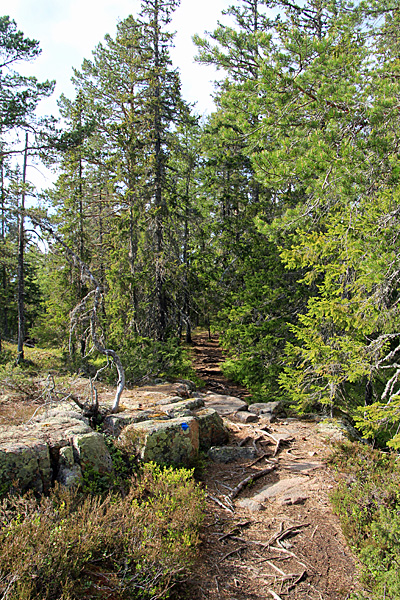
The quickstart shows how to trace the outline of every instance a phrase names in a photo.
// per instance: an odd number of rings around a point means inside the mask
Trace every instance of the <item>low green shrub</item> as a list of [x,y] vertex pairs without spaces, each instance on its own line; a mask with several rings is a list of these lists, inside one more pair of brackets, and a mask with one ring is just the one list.
[[368,590],[368,599],[398,600],[400,596],[400,467],[398,455],[375,450],[368,446],[355,443],[340,444],[336,453],[332,456],[331,461],[337,472],[338,485],[331,497],[332,506],[341,521],[343,532],[362,563],[362,582]]
[[153,464],[144,465],[140,479],[133,479],[126,495],[109,495],[105,498],[92,495],[82,496],[79,492],[56,488],[49,497],[38,500],[32,495],[4,498],[0,505],[0,595],[5,600],[64,600],[108,598],[152,600],[168,597],[168,592],[176,581],[185,576],[194,557],[198,539],[198,529],[202,519],[204,503],[204,494],[193,480],[191,471],[183,469],[163,469]]

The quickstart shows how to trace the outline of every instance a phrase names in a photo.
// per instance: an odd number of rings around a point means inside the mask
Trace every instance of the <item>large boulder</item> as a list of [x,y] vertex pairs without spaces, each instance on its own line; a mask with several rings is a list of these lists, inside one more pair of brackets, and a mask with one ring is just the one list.
[[92,431],[87,423],[79,414],[64,414],[60,412],[41,414],[31,422],[23,426],[0,427],[0,493],[11,487],[15,482],[21,490],[32,489],[39,493],[48,491],[56,474],[52,471],[57,468],[61,448],[72,445],[73,436],[87,433]]
[[213,446],[220,446],[227,443],[229,435],[221,417],[213,408],[203,408],[195,412],[195,417],[198,422],[199,428],[199,449],[202,451],[206,451]]
[[26,438],[24,440],[18,441],[0,441],[0,493],[3,493],[9,489],[15,484],[20,490],[32,489],[39,493],[47,492],[51,485],[52,477],[52,473],[49,448],[45,442],[34,438],[30,439]]
[[122,444],[129,448],[134,448],[141,459],[145,462],[153,461],[160,464],[179,465],[190,465],[197,456],[199,448],[199,425],[195,417],[190,416],[161,421],[148,421],[129,425],[121,432],[120,439]]

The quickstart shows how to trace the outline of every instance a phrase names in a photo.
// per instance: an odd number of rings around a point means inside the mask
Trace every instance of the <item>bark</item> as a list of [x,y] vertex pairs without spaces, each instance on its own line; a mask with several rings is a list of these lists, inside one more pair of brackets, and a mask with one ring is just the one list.
[[28,143],[28,133],[26,133],[25,142],[22,185],[23,185],[21,197],[21,205],[19,223],[18,259],[18,267],[17,271],[18,283],[18,334],[17,357],[16,363],[19,364],[24,360],[24,348],[25,326],[25,313],[24,298],[25,294],[24,287],[24,262],[25,240],[25,231],[24,227],[25,211],[25,195],[26,175],[27,165]]

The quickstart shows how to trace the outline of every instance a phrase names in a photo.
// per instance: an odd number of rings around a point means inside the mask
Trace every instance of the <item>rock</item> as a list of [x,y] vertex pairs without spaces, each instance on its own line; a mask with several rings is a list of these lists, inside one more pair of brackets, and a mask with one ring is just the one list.
[[171,404],[163,406],[162,409],[168,416],[174,418],[176,417],[190,415],[193,410],[200,408],[204,406],[204,400],[201,398],[190,398],[192,399],[185,400]]
[[0,443],[0,492],[3,493],[15,483],[21,491],[28,489],[32,489],[39,493],[47,492],[51,485],[52,473],[49,448],[47,444],[40,440],[32,438],[19,441]]
[[75,462],[79,463],[83,471],[90,468],[101,474],[113,472],[113,465],[110,453],[105,443],[104,437],[102,434],[95,432],[85,434],[74,436],[73,441],[74,454]]
[[[112,415],[107,416],[104,420],[104,425],[107,431],[111,433],[113,436],[118,437],[124,427],[132,423],[138,423],[144,421],[151,420],[154,415],[154,411],[148,410],[135,410],[131,411],[126,411]],[[166,420],[169,416],[160,414],[159,417]]]
[[199,448],[199,425],[197,421],[193,416],[171,419],[167,421],[148,421],[129,425],[123,431],[120,437],[121,442],[127,446],[133,446],[136,450],[141,459],[145,462],[153,461],[160,464],[179,465],[190,465],[197,455]]
[[60,449],[71,444],[73,436],[92,432],[82,415],[74,416],[59,411],[51,416],[44,414],[39,416],[35,421],[23,426],[0,427],[0,489],[10,487],[13,481],[19,482],[20,489],[33,489],[39,493],[48,491],[56,475],[52,469],[57,467]]
[[243,411],[248,409],[248,406],[246,402],[236,397],[217,394],[207,394],[205,398],[204,397],[206,407],[211,408],[215,410],[222,416],[229,415],[238,411]]
[[240,499],[237,503],[238,507],[244,508],[252,512],[258,512],[262,510],[264,510],[264,506],[260,503],[253,500],[249,498],[243,498],[245,499]]
[[251,404],[248,408],[249,412],[253,413],[269,420],[272,421],[276,419],[278,415],[284,414],[282,402],[276,401],[277,402],[259,403]]
[[252,500],[261,503],[269,500],[273,500],[278,497],[283,496],[291,496],[295,494],[304,494],[304,489],[301,489],[303,485],[308,483],[309,479],[306,477],[295,477],[283,479],[275,483],[269,484],[260,490],[256,495],[252,497]]
[[250,447],[226,446],[221,447],[211,447],[208,453],[209,458],[215,462],[223,463],[227,463],[236,461],[241,460],[249,460],[257,458],[257,453],[255,449]]
[[287,496],[286,495],[280,498],[279,497],[278,503],[283,506],[294,505],[303,504],[308,498],[308,496],[297,492]]
[[177,383],[185,385],[188,389],[190,391],[194,391],[196,388],[196,386],[194,382],[190,380],[184,379],[180,379],[182,380],[178,380]]
[[319,462],[299,462],[295,463],[292,463],[287,466],[288,469],[293,472],[302,473],[308,473],[323,466],[323,463]]
[[219,446],[227,443],[229,436],[228,432],[224,425],[223,421],[219,414],[213,408],[204,408],[196,411],[194,414],[199,426],[199,450],[206,451],[213,446]]
[[318,424],[317,429],[318,433],[325,435],[332,441],[343,441],[347,440],[354,441],[363,441],[361,436],[354,427],[351,426],[346,420],[333,418],[335,419],[327,419]]
[[157,401],[155,404],[158,406],[167,405],[179,402],[182,400],[181,396],[170,396],[168,397],[167,397]]
[[58,468],[57,481],[66,487],[70,488],[80,484],[82,480],[82,470],[79,464],[75,463],[73,448],[69,446],[61,448],[60,452]]
[[240,411],[235,414],[235,419],[243,423],[252,423],[257,422],[259,421],[259,417],[255,414],[251,413],[247,411]]

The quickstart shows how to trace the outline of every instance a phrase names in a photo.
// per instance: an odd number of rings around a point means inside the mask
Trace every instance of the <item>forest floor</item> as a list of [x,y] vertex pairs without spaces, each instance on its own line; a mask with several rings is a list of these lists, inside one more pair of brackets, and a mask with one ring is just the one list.
[[[286,442],[281,444],[275,457],[276,443],[263,439],[258,441],[260,424],[245,425],[227,420],[230,432],[230,445],[246,444],[256,446],[262,459],[255,464],[254,460],[224,464],[208,462],[202,477],[207,490],[207,512],[201,538],[200,556],[193,576],[179,592],[186,600],[265,600],[269,598],[277,600],[344,600],[358,589],[356,562],[343,536],[338,519],[333,513],[328,497],[335,484],[332,471],[325,464],[332,450],[329,440],[317,432],[317,422],[291,418],[279,420],[267,426],[269,433],[276,438],[287,438]],[[209,341],[205,333],[193,337],[193,358],[195,371],[205,382],[205,389],[222,394],[238,396],[245,399],[249,392],[226,380],[219,368],[223,356],[216,337]],[[243,498],[251,498],[267,485],[293,478],[298,479],[291,498],[273,497],[263,503],[263,510],[254,512],[240,505]],[[274,470],[244,489],[232,503],[227,496],[246,477],[273,465]]]
[[[331,441],[317,431],[318,421],[291,417],[271,423],[244,424],[231,419],[224,419],[230,434],[229,446],[249,446],[257,449],[258,460],[242,460],[226,464],[203,460],[200,478],[207,491],[206,515],[202,529],[199,556],[191,578],[176,590],[178,600],[344,600],[359,589],[356,561],[346,543],[337,517],[333,514],[328,495],[336,485],[333,472],[326,463],[332,450]],[[227,380],[219,369],[224,358],[215,335],[210,341],[206,333],[196,333],[191,348],[194,370],[204,382],[203,390],[244,399],[251,397],[247,390]],[[22,388],[17,395],[8,387],[6,394],[0,395],[0,425],[25,423],[45,400],[34,400],[36,389],[31,390],[30,399],[21,400],[17,397],[26,396]],[[268,485],[293,480],[294,488],[263,500],[257,511],[243,505],[243,500],[250,499]],[[257,474],[267,468],[273,469],[241,490],[233,501],[228,498],[233,489],[248,476]],[[156,389],[148,386],[124,391],[124,396],[139,400]],[[114,393],[112,386],[99,385],[99,403],[111,400]],[[87,380],[81,379],[82,395]]]

